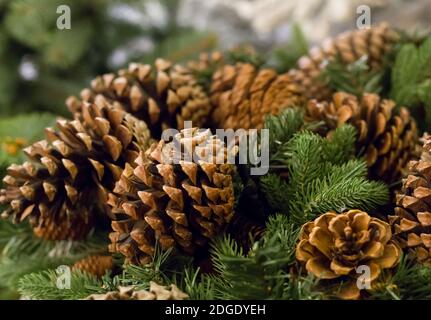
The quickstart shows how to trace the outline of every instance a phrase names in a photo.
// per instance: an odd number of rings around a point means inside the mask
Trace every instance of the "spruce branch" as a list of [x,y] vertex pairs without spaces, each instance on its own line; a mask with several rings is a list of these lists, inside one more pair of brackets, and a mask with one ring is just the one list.
[[262,240],[255,243],[247,255],[244,254],[241,248],[228,236],[217,239],[212,246],[212,251],[214,266],[217,271],[218,275],[212,278],[214,286],[215,296],[219,299],[279,299],[283,298],[285,285],[288,278],[287,268],[294,260],[294,252],[298,234],[297,230],[290,223],[288,218],[283,215],[277,215],[271,218],[267,224],[267,230]]
[[288,215],[289,197],[289,189],[287,183],[281,179],[278,175],[272,174],[267,174],[260,179],[260,186],[270,207],[275,211],[283,214]]
[[357,96],[361,96],[365,93],[374,93],[378,94],[383,90],[382,83],[385,70],[371,70],[369,65],[367,64],[368,56],[363,56],[356,61],[347,65],[341,62],[339,58],[332,61],[329,61],[322,72],[321,77],[326,84],[335,91],[342,91],[350,93]]
[[289,142],[294,135],[302,130],[316,130],[321,124],[316,122],[304,123],[304,118],[303,111],[298,108],[288,108],[277,116],[268,116],[265,120],[265,129],[269,129],[269,140],[268,144],[270,153],[270,166],[274,168],[281,167],[285,167],[286,159],[289,158],[288,147]]
[[428,265],[419,264],[412,260],[408,256],[404,256],[401,260],[394,273],[382,275],[371,292],[371,298],[381,300],[420,300],[431,299],[431,269]]
[[286,286],[284,294],[286,299],[293,300],[320,300],[326,298],[320,287],[320,283],[318,279],[311,274],[306,276],[300,275],[295,275],[289,274],[289,281]]
[[419,124],[423,129],[431,123],[431,101],[429,92],[431,88],[431,36],[430,35],[418,44],[410,42],[403,43],[396,54],[391,76],[391,86],[390,97],[400,105],[404,105],[410,107],[415,115],[422,117],[425,115],[425,120],[420,119]]
[[355,135],[353,127],[340,127],[333,135],[335,139],[331,141],[310,132],[302,132],[295,135],[289,143],[288,153],[290,157],[287,162],[289,179],[286,196],[288,203],[288,213],[296,224],[301,225],[319,214],[332,210],[339,212],[348,209],[358,208],[365,210],[371,210],[380,205],[384,204],[388,199],[388,189],[384,184],[366,180],[367,168],[364,160],[354,160],[346,161],[353,156]]
[[103,287],[103,282],[95,277],[80,271],[75,271],[71,272],[70,288],[59,288],[57,285],[58,274],[54,270],[45,270],[40,272],[27,274],[20,279],[18,285],[18,290],[23,297],[31,299],[46,300],[71,300],[82,299],[92,294],[107,292]]
[[52,242],[37,238],[33,234],[31,228],[16,228],[9,226],[9,230],[6,228],[1,228],[6,237],[10,231],[18,229],[20,231],[11,237],[6,241],[4,241],[3,249],[0,256],[0,283],[9,287],[15,288],[18,282],[19,278],[26,274],[50,268],[55,268],[61,265],[68,265],[72,264],[78,260],[90,255],[104,253],[106,250],[105,236],[100,234],[93,234],[84,241],[62,241]]
[[116,280],[119,284],[124,286],[133,285],[137,286],[140,289],[148,289],[151,281],[155,281],[161,284],[166,284],[170,283],[171,276],[167,274],[169,267],[172,263],[173,258],[172,254],[172,250],[163,251],[157,246],[155,253],[151,262],[147,264],[142,266],[129,264],[125,265],[124,269],[122,274],[118,276]]
[[353,126],[349,125],[343,125],[335,130],[329,138],[325,142],[324,148],[325,154],[326,159],[333,164],[342,164],[352,159],[355,155],[355,147],[357,131]]
[[189,296],[190,300],[212,300],[216,299],[216,297],[214,281],[217,281],[216,277],[201,273],[200,268],[195,269],[191,267],[187,267],[184,271],[184,290]]

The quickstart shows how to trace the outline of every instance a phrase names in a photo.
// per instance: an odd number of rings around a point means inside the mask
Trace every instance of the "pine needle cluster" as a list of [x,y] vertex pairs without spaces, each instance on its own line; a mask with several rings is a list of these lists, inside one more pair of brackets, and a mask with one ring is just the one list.
[[[410,106],[417,115],[425,114],[426,118],[426,125],[431,125],[431,36],[429,36],[418,45],[409,42],[402,45],[396,55],[391,77],[392,85],[390,93],[390,97],[402,105]],[[424,128],[424,123],[421,127]]]
[[332,210],[339,212],[353,208],[372,210],[388,201],[388,190],[384,184],[367,180],[367,167],[363,160],[354,158],[356,130],[348,124],[337,129],[330,139],[324,138],[308,130],[301,130],[302,125],[299,111],[289,110],[283,115],[269,119],[266,124],[270,131],[270,146],[274,147],[276,158],[272,160],[282,164],[286,169],[288,179],[284,180],[277,175],[265,175],[259,181],[269,203],[276,212],[281,212],[289,216],[298,226],[320,214]]
[[364,93],[374,93],[378,94],[382,92],[383,88],[383,84],[382,81],[386,71],[384,68],[377,70],[371,70],[370,66],[367,64],[368,56],[363,56],[356,61],[347,65],[341,62],[339,58],[328,62],[325,68],[322,72],[321,77],[328,86],[335,91],[344,91],[360,97]]

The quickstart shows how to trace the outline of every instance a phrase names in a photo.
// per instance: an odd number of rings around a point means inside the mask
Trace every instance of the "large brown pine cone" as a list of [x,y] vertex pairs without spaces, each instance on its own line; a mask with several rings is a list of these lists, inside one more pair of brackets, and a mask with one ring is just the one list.
[[13,216],[14,222],[20,222],[28,218],[34,229],[36,235],[49,240],[78,239],[84,237],[92,227],[100,212],[102,220],[106,220],[110,209],[106,204],[108,191],[112,191],[123,170],[125,163],[133,162],[141,150],[150,144],[149,132],[145,123],[122,111],[107,106],[101,107],[95,105],[83,104],[81,116],[73,121],[57,120],[58,129],[46,128],[46,136],[49,141],[44,140],[36,143],[25,149],[25,153],[34,162],[26,162],[22,165],[13,165],[9,167],[8,174],[4,179],[5,187],[0,193],[0,203],[9,207],[2,213],[3,217]]
[[365,212],[358,210],[351,210],[342,214],[331,212],[325,213],[313,221],[305,224],[301,229],[300,240],[296,249],[296,257],[299,262],[304,264],[307,271],[320,279],[336,279],[344,282],[336,293],[342,299],[358,299],[360,295],[360,290],[357,285],[357,281],[362,272],[357,272],[358,266],[365,266],[369,268],[369,284],[376,280],[384,269],[394,268],[399,262],[401,255],[401,249],[392,239],[391,228],[389,224],[379,219],[371,217]]
[[343,63],[347,65],[356,61],[360,58],[366,55],[368,57],[367,62],[373,71],[381,67],[384,61],[385,55],[389,53],[399,38],[398,34],[385,23],[382,23],[372,28],[345,32],[331,39],[326,40],[321,47],[315,47],[310,50],[307,56],[304,56],[299,59],[296,69],[292,69],[289,73],[296,83],[303,88],[307,98],[323,100],[330,98],[331,90],[323,82],[321,78],[321,73],[327,63],[338,58]]
[[[232,217],[234,200],[232,177],[236,166],[227,163],[227,150],[219,139],[210,135],[209,130],[204,131],[194,128],[183,130],[175,136],[172,142],[166,143],[162,140],[154,144],[136,160],[136,168],[128,164],[109,199],[116,218],[112,223],[113,232],[110,236],[112,243],[109,250],[122,253],[128,261],[136,264],[148,262],[154,253],[157,244],[163,249],[175,247],[183,252],[191,254],[199,247],[205,246],[209,240],[222,230]],[[194,155],[193,161],[185,157]],[[218,150],[214,154],[210,154],[214,150]]]
[[121,70],[116,74],[110,73],[98,77],[91,82],[91,88],[87,88],[81,91],[81,100],[75,97],[69,97],[66,102],[69,109],[73,114],[80,114],[82,102],[93,102],[98,105],[103,106],[109,103],[120,110],[124,110],[132,114],[137,118],[146,122],[150,129],[152,136],[156,138],[160,137],[162,130],[169,128],[177,128],[182,129],[185,121],[192,121],[193,126],[203,126],[208,120],[211,110],[211,105],[208,97],[197,81],[192,71],[185,67],[178,65],[174,65],[170,62],[162,59],[157,59],[154,66],[135,63],[131,63],[127,69]]
[[278,75],[276,71],[271,69],[259,69],[253,65],[248,63],[238,63],[235,65],[225,65],[214,73],[210,91],[210,95],[214,110],[211,117],[211,126],[215,128],[232,129],[259,129],[263,127],[266,115],[277,115],[284,109],[290,106],[299,106],[303,101],[303,97],[301,88],[293,82],[291,77],[287,74]]
[[319,102],[311,99],[307,104],[305,118],[309,121],[323,121],[326,126],[326,132],[329,136],[336,128],[345,124],[351,124],[358,130],[357,145],[357,155],[365,155],[371,178],[382,180],[391,183],[401,178],[407,167],[408,161],[417,155],[417,146],[418,136],[416,123],[406,108],[402,107],[396,110],[394,101],[382,99],[377,94],[366,94],[359,100],[355,96],[341,92],[336,92],[330,102]]
[[407,250],[414,258],[421,262],[431,265],[431,136],[424,136],[423,152],[420,160],[409,162],[409,174],[403,181],[403,186],[401,192],[396,197],[396,202],[395,215],[389,217],[394,229],[394,233],[401,246]]
[[79,270],[100,278],[104,276],[108,272],[113,270],[114,266],[113,260],[112,256],[106,255],[92,255],[78,261],[73,265],[72,270]]

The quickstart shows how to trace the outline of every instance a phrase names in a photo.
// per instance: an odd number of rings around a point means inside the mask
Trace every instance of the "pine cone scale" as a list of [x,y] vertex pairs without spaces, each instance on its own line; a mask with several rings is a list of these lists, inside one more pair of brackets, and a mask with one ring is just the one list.
[[[110,195],[109,205],[113,206],[113,212],[118,216],[118,221],[113,221],[112,225],[114,232],[110,238],[113,243],[111,250],[122,252],[131,263],[138,263],[148,260],[155,251],[156,241],[163,249],[174,248],[189,254],[193,253],[197,247],[204,246],[208,238],[212,238],[231,218],[233,207],[233,197],[232,180],[229,171],[221,165],[215,164],[209,159],[201,160],[198,164],[181,160],[179,164],[172,163],[172,159],[180,159],[181,155],[169,154],[167,158],[164,152],[164,147],[171,151],[170,146],[162,141],[153,145],[135,161],[135,169],[128,166],[117,183],[116,193]],[[202,133],[193,128],[191,139],[187,136],[188,131],[183,130],[179,135],[179,140],[183,145],[190,142],[191,149],[183,148],[184,152],[190,151],[206,157],[208,151],[222,142],[209,136],[209,130]],[[206,142],[206,146],[202,147],[202,142]],[[124,214],[128,219],[121,218]]]

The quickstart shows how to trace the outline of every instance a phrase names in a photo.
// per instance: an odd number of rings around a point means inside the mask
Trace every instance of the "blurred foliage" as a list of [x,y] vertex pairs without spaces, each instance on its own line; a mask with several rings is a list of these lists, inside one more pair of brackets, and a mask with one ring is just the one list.
[[[212,50],[217,42],[215,35],[198,33],[188,28],[178,26],[175,16],[177,11],[178,0],[121,0],[0,0],[0,115],[8,115],[31,111],[47,111],[66,116],[67,112],[63,102],[69,94],[77,94],[96,75],[117,69],[132,60],[150,62],[159,56],[180,60],[196,56],[198,51]],[[59,5],[68,5],[71,11],[71,30],[57,30],[57,19],[62,15],[56,11]]]
[[25,159],[22,149],[31,143],[43,138],[44,132],[44,128],[50,126],[54,125],[55,119],[54,115],[46,113],[34,113],[32,114],[22,115],[0,118],[0,173],[2,177],[6,169],[11,163],[21,163]]
[[296,66],[298,59],[302,56],[307,54],[309,50],[309,45],[306,37],[301,28],[299,24],[295,23],[292,25],[291,34],[289,40],[286,44],[280,47],[275,49],[270,60],[274,60],[271,64],[276,68],[278,72],[283,73]]

